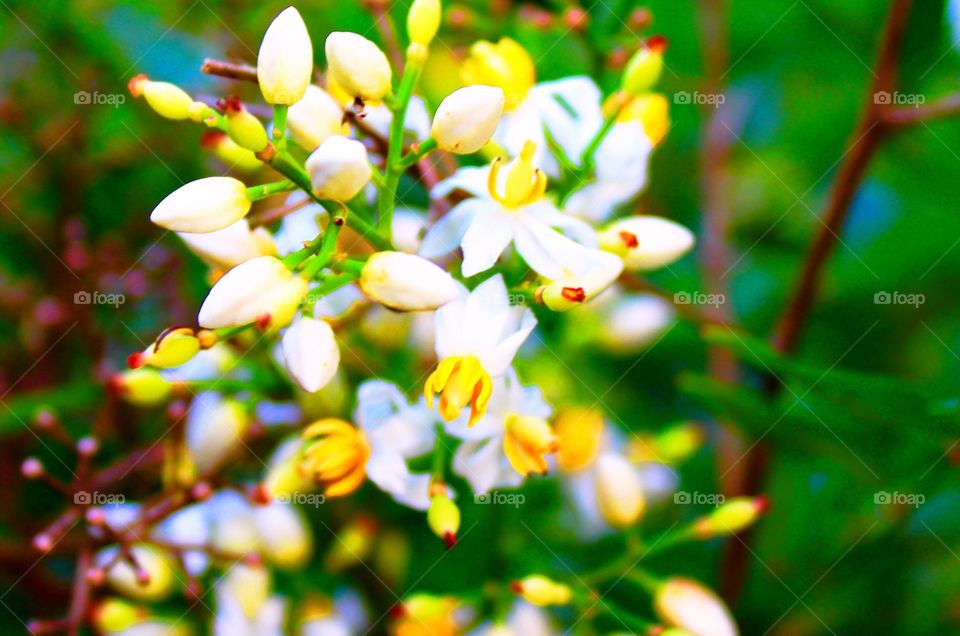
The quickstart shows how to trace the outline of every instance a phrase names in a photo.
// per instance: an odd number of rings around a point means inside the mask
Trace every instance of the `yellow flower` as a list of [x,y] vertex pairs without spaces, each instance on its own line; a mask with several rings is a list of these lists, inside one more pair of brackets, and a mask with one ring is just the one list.
[[526,476],[533,472],[545,474],[548,468],[545,455],[556,450],[556,438],[549,424],[543,419],[538,417],[509,414],[505,421],[504,452],[511,465],[519,474]]
[[533,61],[524,48],[512,39],[505,37],[494,43],[487,41],[478,41],[471,46],[469,57],[464,63],[463,73],[464,79],[468,84],[482,84],[501,87],[506,97],[505,110],[510,111],[517,107],[525,98],[535,82],[535,70]]
[[573,473],[581,471],[594,463],[599,453],[601,440],[604,429],[604,421],[601,413],[594,409],[569,409],[559,414],[555,421],[554,426],[557,436],[557,458],[559,466],[563,471]]
[[427,379],[424,391],[428,406],[432,409],[435,394],[440,394],[439,412],[446,421],[452,421],[458,417],[465,406],[470,405],[471,411],[468,425],[473,426],[485,412],[492,390],[492,382],[489,373],[485,371],[477,357],[470,355],[465,356],[452,356],[442,360],[438,367]]
[[370,455],[370,446],[365,434],[361,430],[342,420],[331,418],[326,418],[313,423],[303,433],[303,437],[310,441],[304,450],[299,470],[312,476],[314,480],[325,487],[325,494],[330,497],[345,496],[355,491],[364,482],[366,465]]

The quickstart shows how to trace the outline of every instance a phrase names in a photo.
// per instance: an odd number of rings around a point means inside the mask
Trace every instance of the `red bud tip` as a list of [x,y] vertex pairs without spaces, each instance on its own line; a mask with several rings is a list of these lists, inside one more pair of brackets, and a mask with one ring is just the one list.
[[205,149],[210,150],[215,148],[228,136],[223,131],[217,130],[206,130],[203,134],[200,141],[200,146]]
[[26,458],[21,465],[21,473],[25,478],[32,479],[40,477],[44,472],[44,467],[40,460],[34,457]]
[[766,514],[770,509],[770,501],[768,497],[764,496],[759,496],[754,499],[754,504],[758,513],[761,514]]
[[86,571],[85,576],[88,583],[96,587],[100,586],[104,583],[106,575],[104,569],[97,567],[92,567]]
[[137,582],[140,586],[146,586],[150,583],[151,577],[149,572],[145,569],[141,567],[137,567],[135,571],[135,575]]
[[623,242],[629,249],[634,249],[640,244],[636,235],[630,232],[624,231],[619,232],[619,236]]
[[142,73],[133,77],[128,83],[128,90],[134,98],[138,98],[142,96],[143,92],[143,82],[148,81],[148,76]]
[[250,498],[252,502],[258,505],[268,505],[273,500],[266,485],[261,483],[255,486],[250,493]]
[[521,581],[515,580],[510,583],[509,587],[511,592],[517,594],[521,594],[523,591],[523,585]]
[[92,437],[84,437],[77,441],[76,448],[78,454],[82,456],[87,457],[94,455],[97,451],[99,447],[98,441]]
[[647,48],[652,51],[662,53],[669,47],[669,41],[664,35],[656,35],[649,38],[646,43]]
[[585,290],[581,287],[564,287],[561,292],[562,297],[567,300],[573,302],[584,302],[586,298]]
[[216,106],[226,114],[236,113],[241,112],[244,108],[238,96],[233,95],[217,100]]
[[108,379],[106,383],[106,390],[115,395],[122,395],[124,391],[124,380],[122,374],[115,374]]
[[85,516],[87,523],[94,526],[102,526],[106,525],[106,516],[102,509],[96,507],[92,507],[87,509]]
[[271,322],[271,318],[270,314],[264,314],[257,319],[255,323],[255,328],[261,331],[265,331],[269,327]]
[[243,556],[243,560],[245,564],[255,567],[263,564],[263,560],[260,554],[255,552],[251,552],[253,553],[248,553]]
[[34,420],[37,427],[47,429],[53,427],[58,421],[55,412],[48,408],[42,408],[37,411],[34,417]]
[[388,614],[391,618],[396,619],[403,617],[407,614],[407,610],[405,606],[401,603],[397,603],[388,610]]
[[195,484],[191,490],[191,496],[198,501],[204,501],[210,498],[213,492],[212,486],[207,481],[201,481]]
[[567,27],[573,30],[582,30],[587,26],[589,17],[586,11],[580,7],[571,7],[564,13],[564,21]]
[[138,352],[129,355],[126,360],[127,364],[130,369],[136,369],[142,367],[146,362],[145,357],[142,352]]
[[444,533],[443,540],[446,549],[448,550],[453,548],[457,543],[457,538],[454,532],[449,532]]

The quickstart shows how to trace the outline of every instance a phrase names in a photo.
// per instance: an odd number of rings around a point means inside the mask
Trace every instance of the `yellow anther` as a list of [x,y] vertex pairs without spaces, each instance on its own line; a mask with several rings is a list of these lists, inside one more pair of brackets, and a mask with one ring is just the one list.
[[370,455],[370,445],[363,432],[350,424],[339,419],[327,418],[318,421],[308,427],[303,433],[303,437],[308,440],[313,440],[304,450],[299,467],[302,472],[311,476],[318,483],[325,486],[325,494],[331,497],[342,496],[352,493],[364,482],[366,463]]
[[428,406],[432,408],[435,394],[440,394],[439,413],[447,422],[458,418],[463,408],[470,404],[471,412],[468,425],[472,426],[484,415],[492,390],[492,382],[490,376],[483,368],[479,360],[473,356],[454,356],[443,360],[427,380],[424,391]]
[[533,472],[545,474],[548,468],[545,455],[556,450],[556,438],[549,424],[543,418],[513,414],[507,416],[505,424],[506,434],[504,438],[504,452],[514,469],[520,474],[525,476]]
[[502,38],[495,44],[488,41],[478,41],[471,47],[469,58],[465,61],[463,72],[464,80],[469,84],[482,84],[500,87],[505,93],[505,110],[509,111],[515,108],[524,100],[535,81],[535,69],[532,59],[522,46],[510,38]]
[[497,157],[492,164],[488,179],[488,190],[493,199],[507,208],[514,209],[534,203],[542,197],[546,190],[547,184],[547,176],[533,165],[533,158],[536,151],[536,144],[531,141],[527,141],[518,157],[513,160],[508,166],[505,186],[502,195],[499,191],[498,184],[499,171],[502,165],[502,159]]

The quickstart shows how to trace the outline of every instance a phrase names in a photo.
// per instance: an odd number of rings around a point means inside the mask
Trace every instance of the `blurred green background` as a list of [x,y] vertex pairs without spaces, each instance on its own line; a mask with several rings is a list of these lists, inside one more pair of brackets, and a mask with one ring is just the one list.
[[[604,400],[620,422],[643,431],[688,417],[728,420],[772,449],[764,490],[773,505],[750,546],[747,587],[734,608],[744,634],[943,634],[960,632],[960,609],[954,591],[960,583],[960,485],[950,452],[960,429],[954,396],[960,395],[960,314],[955,310],[960,264],[958,198],[960,123],[947,121],[920,125],[891,139],[876,156],[855,201],[843,238],[822,280],[821,294],[794,363],[759,359],[722,328],[717,334],[745,363],[740,388],[718,386],[705,377],[705,339],[696,325],[681,323],[638,361],[581,350],[568,362],[591,387],[606,387],[627,373]],[[1,458],[0,497],[3,606],[21,618],[62,608],[70,560],[52,557],[44,565],[52,592],[37,597],[44,584],[17,582],[34,560],[24,543],[49,515],[52,496],[18,481],[18,462],[41,445],[23,424],[33,403],[22,396],[40,390],[75,414],[71,425],[82,428],[98,399],[95,382],[168,324],[190,323],[206,289],[201,263],[147,220],[152,206],[180,184],[210,174],[210,159],[198,149],[200,129],[162,120],[127,95],[126,84],[136,72],[176,83],[193,94],[214,97],[232,90],[253,90],[199,73],[205,56],[253,63],[264,27],[287,3],[204,0],[159,2],[1,1],[0,12],[0,397]],[[767,338],[793,284],[868,89],[888,3],[875,0],[731,2],[730,68],[724,93],[735,140],[730,154],[731,312],[748,333]],[[539,482],[528,489],[543,505],[500,509],[474,529],[474,549],[454,552],[420,582],[422,589],[450,592],[532,571],[581,571],[618,551],[617,539],[586,548],[551,522],[560,514],[556,488]],[[476,39],[510,34],[530,50],[542,80],[587,72],[612,92],[620,74],[605,61],[617,46],[637,46],[623,20],[639,4],[601,1],[583,5],[592,20],[585,34],[557,22],[544,29],[524,20],[518,7],[465,3],[479,18],[465,28],[443,30],[440,38],[454,50]],[[651,185],[640,207],[677,219],[701,234],[700,157],[703,110],[671,100],[672,129],[653,160]],[[942,0],[915,2],[904,49],[901,90],[930,100],[956,91],[960,59]],[[655,18],[649,33],[664,33],[671,41],[661,92],[702,90],[701,7],[690,0],[644,2]],[[319,64],[324,34],[332,30],[371,31],[372,18],[354,1],[297,1],[314,39]],[[660,573],[686,573],[718,586],[725,543],[719,540],[673,552],[650,563]],[[718,492],[715,455],[708,446],[680,471],[682,491]],[[697,259],[693,256],[652,279],[670,292],[704,289]],[[117,308],[74,305],[74,292],[94,289],[126,293],[127,301]],[[877,505],[875,493],[922,494],[920,507]],[[763,398],[763,379],[769,365],[791,388],[773,399]],[[923,294],[920,306],[875,304],[877,292]],[[651,521],[662,528],[705,511],[669,509]],[[648,603],[624,587],[610,593],[624,605]],[[0,629],[20,630],[20,623],[2,609]],[[547,548],[524,525],[544,530]],[[543,361],[528,377],[554,370]],[[574,380],[568,390],[587,391]]]

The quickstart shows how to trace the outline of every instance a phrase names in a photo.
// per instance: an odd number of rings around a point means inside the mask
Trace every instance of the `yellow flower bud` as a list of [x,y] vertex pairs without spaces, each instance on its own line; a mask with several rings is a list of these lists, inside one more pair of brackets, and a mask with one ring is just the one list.
[[456,599],[449,597],[442,597],[426,594],[416,594],[405,600],[395,608],[396,622],[390,631],[391,636],[455,636],[461,632],[455,613],[458,604]]
[[427,47],[432,42],[439,28],[442,10],[440,0],[414,0],[407,15],[407,31],[409,39],[412,43]]
[[123,399],[134,405],[144,407],[156,406],[165,402],[170,396],[172,392],[172,385],[156,370],[148,368],[141,368],[122,373],[114,377],[111,382],[111,387],[116,390]]
[[624,218],[616,221],[597,234],[597,239],[602,249],[616,254],[622,258],[626,269],[637,271],[653,270],[670,264],[682,257],[694,247],[695,237],[687,228],[673,221],[658,216],[644,215]]
[[432,123],[431,134],[440,149],[459,154],[469,154],[479,150],[490,141],[497,127],[503,112],[505,98],[501,88],[493,86],[473,85],[456,90],[445,98],[438,107]]
[[274,18],[264,36],[258,53],[257,66],[258,81],[265,101],[271,104],[292,105],[302,98],[311,80],[313,69],[313,57],[312,44],[305,24],[298,11],[293,7],[288,7]]
[[211,152],[225,165],[230,169],[246,174],[255,172],[261,168],[263,164],[252,151],[242,147],[230,138],[225,132],[218,130],[207,130],[201,140],[201,147]]
[[97,605],[92,612],[92,621],[97,629],[105,633],[121,632],[149,618],[149,612],[144,608],[118,598],[108,598]]
[[174,590],[176,580],[173,569],[174,565],[170,557],[156,548],[147,544],[138,544],[130,547],[130,553],[136,566],[136,570],[126,558],[115,558],[118,547],[107,548],[98,555],[97,563],[101,565],[112,563],[106,574],[106,580],[117,592],[138,600],[152,601],[164,599]]
[[378,530],[378,524],[372,517],[360,516],[338,531],[337,535],[338,541],[332,542],[329,552],[325,555],[324,568],[331,573],[339,573],[356,564],[365,562],[375,544],[375,540]]
[[653,36],[631,57],[624,71],[622,82],[623,90],[632,97],[645,93],[656,84],[663,70],[663,54],[668,44],[666,38],[659,36]]
[[206,177],[183,185],[163,199],[152,212],[150,218],[153,223],[171,231],[199,233],[211,232],[225,228],[245,216],[251,207],[251,203],[246,193],[246,186],[240,181],[231,177]]
[[154,343],[147,347],[145,351],[133,354],[127,358],[128,365],[132,370],[147,364],[157,368],[168,368],[180,366],[193,358],[200,349],[200,343],[192,328],[186,327],[172,327],[163,331]]
[[572,591],[568,586],[557,583],[544,576],[538,575],[532,575],[513,583],[511,586],[514,592],[530,603],[537,606],[564,605],[569,603],[572,599]]
[[227,132],[231,139],[242,147],[258,154],[267,147],[269,141],[265,127],[260,120],[249,112],[235,96],[220,101],[223,108],[226,119]]
[[768,508],[768,503],[765,497],[737,497],[725,502],[709,514],[694,522],[693,530],[696,536],[701,539],[706,539],[718,536],[729,535],[737,533],[753,524]]
[[365,147],[361,142],[338,135],[334,135],[327,138],[307,159],[305,166],[310,176],[314,191],[320,198],[338,201],[348,201],[357,195],[369,182],[372,176],[372,172]]
[[694,580],[680,577],[672,577],[658,587],[654,595],[654,609],[664,622],[669,625],[685,629],[694,634],[709,634],[713,636],[738,636],[738,629],[727,607],[713,592]]
[[432,496],[427,513],[427,519],[428,525],[433,533],[443,540],[448,549],[454,546],[457,540],[456,535],[460,527],[461,517],[460,511],[456,504],[444,493]]
[[453,278],[442,268],[427,259],[415,255],[392,251],[386,251],[373,254],[362,268],[359,284],[365,295],[389,308],[399,311],[418,311],[433,310],[455,299],[459,295],[459,290]]
[[391,91],[392,70],[385,54],[371,41],[355,33],[347,32],[333,32],[327,37],[325,48],[329,69],[339,87],[352,97],[367,100],[379,101]]
[[192,118],[194,100],[183,90],[172,83],[151,81],[145,74],[140,74],[131,79],[127,87],[134,98],[144,97],[149,106],[162,117],[173,120],[182,120]]
[[625,528],[633,525],[639,520],[645,511],[646,503],[640,476],[634,467],[622,456],[607,452],[597,460],[595,485],[597,501],[602,517],[614,528]]

